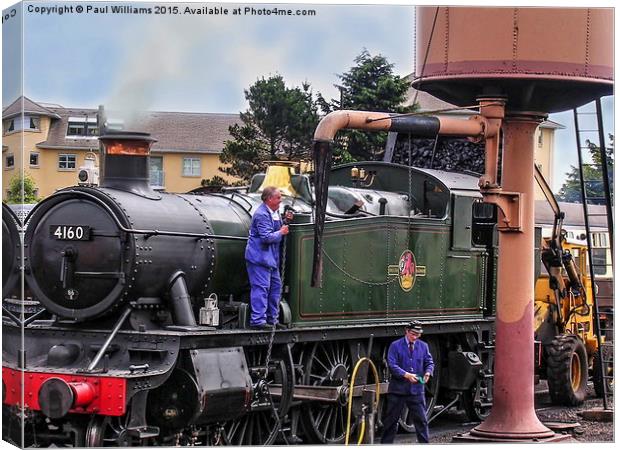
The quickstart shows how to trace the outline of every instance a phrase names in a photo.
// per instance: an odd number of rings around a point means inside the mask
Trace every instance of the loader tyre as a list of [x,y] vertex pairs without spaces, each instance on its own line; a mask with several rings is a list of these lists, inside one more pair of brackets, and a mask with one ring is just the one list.
[[546,347],[547,379],[552,403],[557,405],[574,406],[582,404],[585,400],[588,372],[587,355],[585,346],[577,336],[568,334],[558,336]]
[[603,397],[604,393],[604,383],[606,383],[606,390],[608,395],[613,393],[613,379],[605,378],[602,376],[613,376],[613,348],[607,344],[603,344],[601,348],[603,355],[603,365],[601,365],[598,351],[595,351],[593,361],[593,379],[594,389],[597,397]]

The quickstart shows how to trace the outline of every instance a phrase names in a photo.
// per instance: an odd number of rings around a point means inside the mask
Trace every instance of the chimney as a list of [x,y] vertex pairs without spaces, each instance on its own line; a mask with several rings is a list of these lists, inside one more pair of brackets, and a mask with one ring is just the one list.
[[99,137],[101,145],[100,168],[100,186],[127,191],[150,198],[158,199],[162,197],[149,186],[149,158],[151,145],[157,141],[151,137],[149,133],[125,131],[116,131],[108,130],[109,134],[105,134]]

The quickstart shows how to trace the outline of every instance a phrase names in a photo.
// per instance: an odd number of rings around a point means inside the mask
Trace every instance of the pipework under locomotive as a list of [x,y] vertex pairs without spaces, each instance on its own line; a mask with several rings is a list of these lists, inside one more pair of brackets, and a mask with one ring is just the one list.
[[[24,329],[24,347],[20,345],[20,324],[4,317],[3,368],[5,436],[17,442],[14,432],[23,411],[30,431],[25,442],[83,445],[270,444],[278,439],[311,443],[342,443],[347,394],[352,387],[358,408],[367,374],[349,380],[354,362],[366,355],[382,367],[381,390],[385,391],[389,374],[384,363],[387,346],[412,316],[422,320],[436,364],[436,376],[427,388],[429,417],[455,404],[476,418],[485,415],[491,403],[495,209],[481,203],[476,178],[465,175],[371,162],[333,168],[327,198],[325,231],[323,238],[324,271],[321,287],[310,288],[314,223],[314,198],[309,177],[281,164],[255,176],[249,188],[209,194],[178,194],[154,191],[148,184],[148,155],[153,139],[143,133],[128,132],[102,135],[101,186],[77,186],[61,190],[39,203],[28,218],[24,250],[25,281],[52,319],[31,321]],[[297,211],[284,251],[284,292],[279,320],[289,328],[272,333],[247,329],[249,291],[243,255],[252,213],[260,203],[260,190],[277,183],[285,193],[283,205]],[[411,432],[414,426],[405,415],[400,426]]]

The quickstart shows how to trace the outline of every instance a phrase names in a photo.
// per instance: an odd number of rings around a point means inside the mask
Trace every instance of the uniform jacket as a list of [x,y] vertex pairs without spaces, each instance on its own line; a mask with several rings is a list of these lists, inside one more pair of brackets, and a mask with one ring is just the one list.
[[246,246],[245,259],[250,262],[272,268],[279,268],[279,261],[280,245],[283,236],[279,231],[282,225],[282,221],[273,221],[270,209],[263,203],[262,203],[253,214],[248,241]]
[[393,342],[389,348],[387,362],[392,375],[387,392],[404,395],[412,395],[424,400],[424,385],[420,383],[411,383],[403,377],[406,372],[416,374],[420,379],[427,373],[433,374],[434,367],[434,363],[427,344],[419,339],[415,341],[413,352],[410,355],[408,339],[404,337]]

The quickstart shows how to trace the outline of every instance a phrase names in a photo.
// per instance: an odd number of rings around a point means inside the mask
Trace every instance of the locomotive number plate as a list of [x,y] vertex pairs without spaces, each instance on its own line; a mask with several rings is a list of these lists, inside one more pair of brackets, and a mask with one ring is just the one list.
[[83,241],[90,240],[90,227],[81,225],[50,225],[50,235],[54,238],[58,240]]

